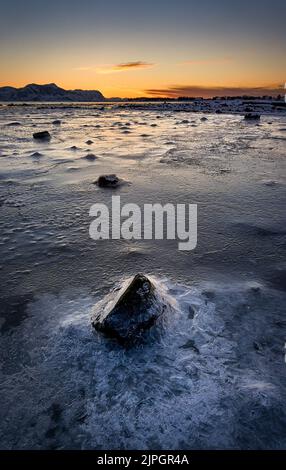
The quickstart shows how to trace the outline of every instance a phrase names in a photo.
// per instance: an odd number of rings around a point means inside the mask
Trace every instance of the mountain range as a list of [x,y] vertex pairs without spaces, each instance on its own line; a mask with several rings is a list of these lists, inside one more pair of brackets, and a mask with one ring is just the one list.
[[41,85],[37,84],[30,84],[21,88],[9,87],[11,86],[0,87],[0,101],[27,101],[50,102],[61,102],[65,101],[76,102],[94,102],[103,101],[106,99],[99,90],[82,90],[78,89],[72,90],[66,90],[57,86],[55,83]]

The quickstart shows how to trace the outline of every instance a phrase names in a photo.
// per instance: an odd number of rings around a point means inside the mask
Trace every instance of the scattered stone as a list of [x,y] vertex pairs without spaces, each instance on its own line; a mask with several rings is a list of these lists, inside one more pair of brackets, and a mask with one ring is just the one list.
[[37,132],[33,134],[33,138],[35,139],[42,140],[50,140],[51,136],[49,132],[47,131],[39,131],[41,132]]
[[104,309],[100,304],[96,306],[93,312],[92,319],[92,324],[95,329],[104,333],[109,336],[117,338],[122,344],[126,345],[136,343],[142,336],[143,332],[151,328],[163,313],[166,307],[164,303],[158,300],[155,287],[151,281],[143,274],[137,274],[129,283],[120,290],[115,301],[111,305],[108,301]]
[[203,121],[207,121],[208,119],[205,117],[203,117],[199,120]]
[[87,139],[86,144],[89,145],[93,144],[93,141],[92,140],[88,140]]
[[74,151],[78,150],[78,147],[74,145],[75,146],[71,146],[70,149],[70,150]]
[[272,187],[276,186],[278,183],[277,181],[273,180],[266,180],[262,182],[264,183],[263,184],[267,186]]
[[196,312],[193,306],[191,305],[190,304],[188,309],[189,311],[188,315],[188,319],[193,319],[195,315]]
[[248,112],[250,113],[246,113],[244,117],[245,120],[260,120],[260,115],[258,113],[254,113]]
[[253,344],[254,349],[258,352],[261,352],[263,348],[262,347],[259,343],[254,341]]
[[54,125],[60,125],[61,124],[61,120],[55,120],[51,123]]
[[19,122],[11,122],[6,125],[7,126],[9,127],[12,126],[10,127],[19,126],[22,124]]
[[43,156],[44,155],[39,152],[33,152],[35,153],[31,154],[31,157],[35,158],[39,158]]
[[101,175],[95,183],[96,184],[100,187],[104,187],[113,188],[117,187],[120,183],[121,180],[114,174],[110,174],[112,175]]
[[97,159],[97,156],[92,153],[88,153],[88,154],[81,158],[87,159],[85,160],[93,161]]
[[198,348],[196,346],[194,341],[190,339],[183,345],[179,347],[181,348],[179,349],[191,349],[198,354],[200,354],[200,352]]
[[260,284],[255,282],[251,282],[250,284],[249,282],[249,290],[254,293],[256,293],[256,294],[261,292],[261,286]]

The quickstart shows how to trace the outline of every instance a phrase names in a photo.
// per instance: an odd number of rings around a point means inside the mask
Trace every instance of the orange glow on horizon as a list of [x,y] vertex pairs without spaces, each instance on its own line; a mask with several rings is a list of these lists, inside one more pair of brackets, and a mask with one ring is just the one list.
[[[286,74],[283,62],[277,61],[277,68],[267,67],[258,61],[253,61],[251,57],[242,60],[228,57],[204,59],[191,59],[183,61],[156,62],[151,60],[145,60],[117,62],[106,65],[88,65],[86,60],[75,66],[73,58],[61,59],[57,56],[51,58],[41,59],[36,63],[32,60],[21,64],[11,61],[1,74],[0,81],[0,86],[13,86],[19,88],[31,83],[45,84],[54,83],[65,89],[99,90],[106,98],[119,97],[119,98],[156,97],[200,96],[204,97],[215,96],[223,94],[254,94],[273,94],[283,93],[284,78]],[[19,74],[18,67],[22,67]]]
[[150,87],[143,89],[133,87],[117,87],[99,86],[95,83],[79,84],[75,84],[73,80],[55,81],[57,80],[20,80],[8,83],[1,80],[0,86],[10,86],[20,88],[32,83],[42,84],[55,83],[60,87],[69,90],[75,89],[92,90],[98,90],[107,98],[142,98],[140,97],[176,98],[181,96],[196,97],[228,96],[248,94],[255,96],[284,94],[284,84],[282,81],[270,84],[260,83],[229,84],[219,85],[213,83],[200,85],[196,84],[192,85],[188,84],[171,85]]

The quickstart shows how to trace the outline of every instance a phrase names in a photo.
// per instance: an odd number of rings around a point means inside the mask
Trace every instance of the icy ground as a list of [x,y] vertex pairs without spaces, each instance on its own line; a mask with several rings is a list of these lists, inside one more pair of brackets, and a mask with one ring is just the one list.
[[[0,447],[5,449],[34,448],[144,448],[148,449],[209,448],[286,448],[285,312],[286,302],[285,155],[286,117],[265,115],[259,123],[246,123],[241,116],[163,111],[122,109],[117,107],[32,105],[0,108],[1,307],[0,378],[1,385],[0,426]],[[198,203],[198,246],[194,252],[178,252],[177,241],[94,241],[89,238],[89,207],[96,202],[110,203],[112,194],[120,195],[123,202]],[[142,347],[126,351],[90,328],[90,315],[93,304],[137,271],[147,274],[173,299],[174,311]],[[129,183],[114,191],[96,187],[93,183],[103,173],[115,173]],[[38,130],[48,130],[53,138],[48,142],[36,143],[31,135]],[[85,156],[92,153],[97,157],[93,160]]]

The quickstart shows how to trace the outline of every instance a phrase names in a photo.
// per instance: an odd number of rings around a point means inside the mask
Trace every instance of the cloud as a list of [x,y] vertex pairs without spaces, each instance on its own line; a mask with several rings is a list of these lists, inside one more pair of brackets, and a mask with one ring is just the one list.
[[112,73],[128,71],[133,70],[150,68],[154,66],[156,64],[140,61],[136,61],[132,62],[121,63],[113,65],[108,65],[96,68],[96,72],[106,74]]
[[161,97],[176,98],[181,96],[211,98],[215,96],[242,96],[240,95],[259,96],[268,95],[275,96],[283,93],[283,85],[278,84],[261,87],[217,87],[213,86],[207,87],[193,85],[185,86],[171,86],[166,88],[156,89],[158,88],[144,90],[144,92],[150,96],[157,97]]

